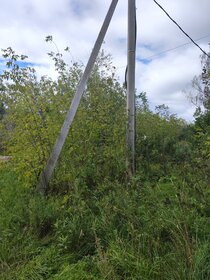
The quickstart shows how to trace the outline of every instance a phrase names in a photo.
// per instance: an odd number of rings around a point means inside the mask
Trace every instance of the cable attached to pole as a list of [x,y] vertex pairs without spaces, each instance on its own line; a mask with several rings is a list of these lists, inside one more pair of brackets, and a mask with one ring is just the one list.
[[[135,14],[135,50],[136,52],[137,38],[137,23],[136,12]],[[125,75],[125,80],[124,85],[127,90],[127,78],[128,66],[126,66]],[[136,10],[136,5],[135,8]]]

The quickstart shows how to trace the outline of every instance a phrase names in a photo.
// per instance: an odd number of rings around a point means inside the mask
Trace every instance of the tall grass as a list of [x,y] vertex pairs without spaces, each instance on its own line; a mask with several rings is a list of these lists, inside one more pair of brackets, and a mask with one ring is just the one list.
[[43,198],[20,183],[14,173],[7,170],[0,170],[0,211],[1,215],[0,226],[0,280],[27,279],[33,280],[106,279],[142,279],[146,280],[173,279],[210,280],[210,223],[209,219],[210,207],[209,191],[206,184],[193,184],[193,179],[187,182],[183,178],[172,176],[150,183],[143,183],[142,177],[137,177],[129,184],[112,183],[108,181],[96,187],[86,186],[85,182],[77,181],[72,189],[64,195],[56,194]]

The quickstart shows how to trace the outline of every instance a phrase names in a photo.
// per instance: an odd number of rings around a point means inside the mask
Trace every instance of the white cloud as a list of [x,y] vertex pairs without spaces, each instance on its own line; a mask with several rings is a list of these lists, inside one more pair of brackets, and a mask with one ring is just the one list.
[[[27,54],[32,62],[39,64],[36,68],[40,75],[45,74],[54,76],[52,66],[46,53],[55,47],[45,43],[44,38],[48,35],[53,35],[57,45],[60,50],[70,45],[71,56],[67,57],[69,61],[73,59],[86,63],[111,1],[91,0],[17,0],[2,0],[0,14],[0,33],[1,41],[0,48],[11,46],[19,53]],[[137,48],[137,65],[136,84],[139,91],[146,91],[152,106],[164,103],[170,107],[173,113],[190,120],[193,114],[194,109],[183,92],[184,89],[189,89],[192,78],[201,71],[200,66],[200,52],[193,44],[153,57],[150,63],[144,64],[141,59],[146,58],[190,41],[182,33],[152,1],[144,0],[136,0],[137,8],[138,33]],[[189,35],[196,39],[210,34],[209,28],[210,24],[209,9],[210,11],[210,0],[176,0],[172,1],[158,0],[161,4]],[[118,5],[102,48],[111,53],[114,59],[114,63],[117,68],[117,73],[123,82],[126,62],[127,28],[127,1],[119,1]],[[210,37],[197,42],[208,52],[208,44]]]

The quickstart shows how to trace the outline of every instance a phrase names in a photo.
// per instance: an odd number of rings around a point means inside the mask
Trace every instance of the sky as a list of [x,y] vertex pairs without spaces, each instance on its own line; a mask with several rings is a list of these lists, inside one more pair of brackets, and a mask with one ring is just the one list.
[[[0,19],[0,50],[11,46],[18,54],[25,54],[29,56],[28,61],[33,64],[39,76],[44,75],[55,77],[54,69],[47,53],[56,50],[54,45],[45,43],[45,36],[52,35],[60,52],[68,45],[71,53],[66,57],[67,62],[80,62],[86,64],[110,4],[112,0],[9,0],[1,0]],[[201,51],[196,47],[189,40],[152,0],[136,0],[137,18],[136,83],[137,93],[146,91],[151,109],[158,105],[164,104],[168,106],[171,112],[188,121],[192,121],[195,109],[186,96],[192,90],[191,83],[193,76],[201,74],[201,66],[200,59]],[[158,0],[165,9],[194,40],[208,53],[210,38],[210,19],[209,15],[210,5],[210,0]],[[127,1],[119,0],[117,7],[103,44],[102,48],[113,56],[113,62],[120,80],[124,83],[125,71],[127,60]],[[3,64],[0,51],[0,71]],[[178,47],[184,44],[186,46]]]

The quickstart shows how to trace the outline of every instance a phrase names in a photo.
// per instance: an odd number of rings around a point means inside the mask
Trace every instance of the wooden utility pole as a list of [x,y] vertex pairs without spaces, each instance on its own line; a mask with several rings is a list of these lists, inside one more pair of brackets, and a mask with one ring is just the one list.
[[65,119],[59,135],[45,167],[40,176],[39,182],[37,186],[38,191],[45,193],[54,170],[58,159],[66,139],[71,125],[73,121],[79,105],[82,96],[85,90],[86,85],[97,57],[104,39],[106,33],[114,12],[118,2],[118,0],[112,0],[111,4],[99,34],[95,44],[88,62],[83,75],[78,85],[77,90]]
[[136,49],[136,9],[135,0],[128,0],[128,42],[127,65],[128,63],[127,70],[127,169],[129,176],[135,175],[135,71]]

